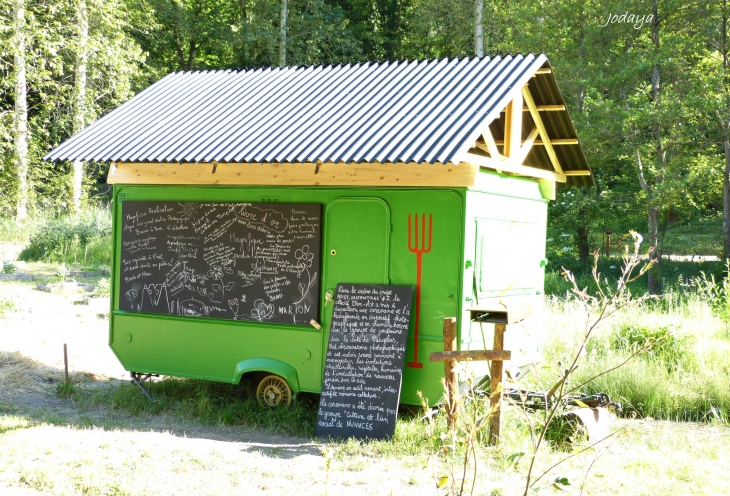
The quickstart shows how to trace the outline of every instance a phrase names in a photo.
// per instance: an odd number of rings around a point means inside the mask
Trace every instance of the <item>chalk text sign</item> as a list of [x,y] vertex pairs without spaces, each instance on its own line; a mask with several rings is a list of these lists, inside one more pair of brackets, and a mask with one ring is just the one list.
[[121,310],[148,313],[307,325],[318,316],[319,275],[321,254],[321,204],[279,204],[127,201],[122,203],[122,226],[119,306]]
[[407,337],[409,330],[411,308],[414,290],[412,286],[384,286],[365,284],[339,284],[337,289],[325,366],[324,378],[317,420],[316,434],[321,437],[387,439],[394,434],[399,400]]

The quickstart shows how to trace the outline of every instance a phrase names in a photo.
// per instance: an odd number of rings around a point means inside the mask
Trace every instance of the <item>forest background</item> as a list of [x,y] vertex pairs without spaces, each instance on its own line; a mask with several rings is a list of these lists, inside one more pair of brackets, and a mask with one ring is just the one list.
[[[50,149],[172,71],[245,68],[262,66],[328,64],[536,52],[547,53],[596,180],[594,188],[561,189],[550,207],[548,254],[552,266],[586,267],[592,250],[605,245],[604,231],[639,230],[659,254],[724,256],[730,252],[730,181],[730,67],[726,29],[730,12],[726,0],[687,2],[680,0],[618,1],[542,0],[527,2],[493,0],[0,0],[0,219],[20,225],[33,217],[77,218],[83,211],[106,206],[111,189],[105,184],[108,163],[45,162],[41,159]],[[667,277],[655,271],[648,281],[648,290],[660,293]]]

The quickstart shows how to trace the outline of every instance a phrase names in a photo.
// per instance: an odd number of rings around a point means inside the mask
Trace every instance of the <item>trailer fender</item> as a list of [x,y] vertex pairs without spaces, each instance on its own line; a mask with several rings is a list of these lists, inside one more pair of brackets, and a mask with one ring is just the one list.
[[267,372],[281,376],[287,381],[293,392],[298,393],[300,389],[296,370],[291,366],[278,360],[267,358],[251,358],[238,363],[234,373],[234,383],[239,383],[243,374],[250,372]]

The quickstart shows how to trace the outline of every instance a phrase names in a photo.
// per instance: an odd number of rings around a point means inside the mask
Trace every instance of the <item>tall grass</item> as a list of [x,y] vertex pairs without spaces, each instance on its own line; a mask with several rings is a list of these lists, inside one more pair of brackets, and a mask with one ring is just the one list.
[[[682,295],[672,294],[653,302],[648,302],[620,313],[612,320],[605,323],[588,347],[585,358],[572,379],[574,386],[599,376],[585,387],[585,392],[591,394],[601,392],[609,394],[612,399],[624,403],[623,415],[682,421],[730,421],[730,339],[725,324],[713,314],[710,303],[696,292],[687,291]],[[548,336],[544,351],[546,363],[565,362],[575,348],[582,332],[579,306],[568,299],[553,298],[548,301]],[[609,373],[603,373],[625,361],[634,351],[650,342],[651,349],[638,355],[627,364]]]
[[[36,219],[18,231],[9,230],[5,233],[8,238],[27,237],[27,245],[19,255],[19,260],[32,262],[36,261],[61,263],[92,266],[109,265],[111,253],[111,215],[107,209],[98,209],[85,212],[77,218],[58,218],[52,217]],[[10,225],[6,221],[3,225]],[[0,229],[0,235],[4,234]]]

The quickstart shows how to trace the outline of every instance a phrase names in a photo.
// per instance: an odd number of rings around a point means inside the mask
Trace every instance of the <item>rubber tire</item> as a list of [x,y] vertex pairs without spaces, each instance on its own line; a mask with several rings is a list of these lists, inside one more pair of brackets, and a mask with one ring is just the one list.
[[290,406],[292,401],[293,396],[292,391],[286,380],[279,376],[271,374],[263,377],[259,382],[256,389],[256,397],[259,403],[273,408],[286,408]]

